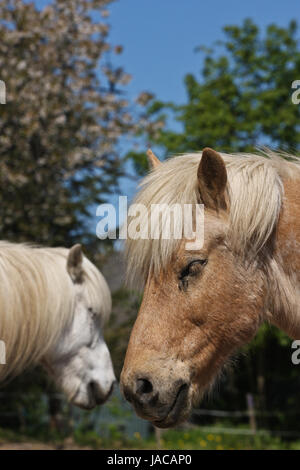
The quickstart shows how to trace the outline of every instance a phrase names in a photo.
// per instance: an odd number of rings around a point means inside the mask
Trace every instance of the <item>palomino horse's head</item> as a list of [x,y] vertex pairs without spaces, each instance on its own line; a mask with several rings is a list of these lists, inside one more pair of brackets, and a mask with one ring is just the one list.
[[62,389],[73,404],[86,409],[90,409],[105,402],[112,390],[115,379],[113,367],[109,351],[103,338],[101,329],[105,319],[109,315],[111,308],[111,298],[108,286],[100,272],[82,254],[81,245],[74,245],[69,252],[66,267],[66,276],[70,277],[71,288],[73,295],[73,310],[71,320],[45,358],[44,363],[56,382]]
[[[133,262],[142,265],[140,270],[147,268],[143,300],[131,336],[121,377],[121,387],[125,396],[133,405],[137,413],[160,427],[170,427],[185,419],[193,406],[197,405],[204,392],[210,387],[225,361],[237,348],[252,339],[260,324],[264,301],[264,290],[261,270],[257,261],[249,262],[245,253],[241,254],[231,242],[233,235],[230,221],[231,197],[228,186],[226,166],[222,157],[211,149],[204,149],[201,160],[188,166],[188,157],[178,157],[178,165],[170,160],[157,166],[149,176],[139,203],[148,198],[149,207],[161,194],[167,201],[166,187],[176,193],[194,194],[197,201],[204,204],[204,242],[202,247],[196,250],[186,250],[186,239],[181,238],[165,264],[161,261],[168,249],[168,241],[164,246],[162,239],[151,242],[143,240],[129,241],[128,257],[134,256],[139,243],[143,243],[143,250],[148,252],[141,261],[136,257]],[[184,164],[190,176],[182,181],[182,175]],[[153,200],[149,199],[152,190]],[[135,269],[132,263],[129,269]]]

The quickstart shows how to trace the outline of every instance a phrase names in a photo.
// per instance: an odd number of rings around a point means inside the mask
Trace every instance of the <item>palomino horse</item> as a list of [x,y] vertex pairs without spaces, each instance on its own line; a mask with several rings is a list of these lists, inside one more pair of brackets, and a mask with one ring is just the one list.
[[[159,165],[152,154],[153,170],[145,179],[135,202],[151,208],[153,204],[204,204],[204,244],[197,250],[186,250],[186,239],[162,239],[139,239],[135,237],[127,240],[128,274],[135,279],[143,279],[144,287],[143,301],[132,332],[121,377],[121,385],[124,395],[134,406],[137,413],[160,427],[170,427],[185,419],[193,406],[197,405],[204,392],[210,388],[225,362],[235,350],[253,338],[262,322],[266,320],[276,325],[293,338],[300,338],[300,167],[298,158],[289,157],[290,162],[267,150],[266,156],[248,155],[221,155],[208,147],[201,153],[175,157]],[[150,220],[161,236],[163,227],[158,215]],[[148,214],[139,221],[143,228],[149,223]]]
[[75,245],[69,250],[62,248],[45,248],[5,242],[0,242],[0,339],[4,342],[6,349],[6,365],[0,364],[0,382],[18,374],[30,365],[41,363],[62,389],[73,404],[88,409],[104,402],[111,392],[115,378],[110,355],[102,335],[101,328],[111,311],[111,298],[109,289],[103,276],[98,270],[82,253],[80,245]]

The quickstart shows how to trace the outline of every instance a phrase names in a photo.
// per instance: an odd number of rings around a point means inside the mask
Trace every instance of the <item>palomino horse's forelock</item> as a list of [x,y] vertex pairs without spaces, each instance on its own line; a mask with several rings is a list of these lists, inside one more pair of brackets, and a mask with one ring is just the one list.
[[[237,252],[243,257],[250,256],[254,259],[256,255],[266,244],[274,230],[280,213],[283,195],[283,177],[291,178],[300,172],[299,158],[289,155],[265,150],[264,155],[242,154],[229,155],[221,154],[226,166],[228,176],[227,195],[230,208],[229,228],[230,232],[229,239],[233,250]],[[148,210],[147,215],[142,215],[141,227],[150,227],[150,209],[153,204],[166,204],[170,207],[176,204],[180,205],[201,203],[198,187],[197,176],[197,170],[201,157],[201,153],[183,155],[171,158],[153,169],[142,181],[140,190],[133,202],[137,204],[143,204]],[[162,235],[166,221],[158,216],[152,219],[152,227],[159,235],[158,239],[132,239],[128,237],[125,243],[125,255],[127,263],[127,280],[134,285],[142,287],[151,271],[156,275],[167,266],[179,245],[180,240],[174,238],[164,239]],[[128,227],[132,221],[132,217],[128,217]],[[173,222],[177,234],[176,218]]]

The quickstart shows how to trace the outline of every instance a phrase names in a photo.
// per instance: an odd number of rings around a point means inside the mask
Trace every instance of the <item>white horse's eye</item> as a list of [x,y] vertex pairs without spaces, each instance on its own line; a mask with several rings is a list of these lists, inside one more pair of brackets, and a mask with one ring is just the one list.
[[88,311],[92,318],[94,318],[96,316],[96,312],[94,311],[93,310],[90,306],[88,309]]

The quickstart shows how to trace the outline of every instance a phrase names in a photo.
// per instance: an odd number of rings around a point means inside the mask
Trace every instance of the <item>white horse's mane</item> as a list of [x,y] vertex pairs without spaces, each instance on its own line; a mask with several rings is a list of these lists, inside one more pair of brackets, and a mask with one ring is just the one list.
[[[17,244],[1,241],[0,246],[0,340],[5,341],[6,351],[6,365],[0,365],[0,381],[17,374],[30,364],[36,364],[57,341],[65,328],[69,325],[73,318],[74,308],[74,288],[66,267],[66,263],[69,250],[65,248],[53,248],[37,247],[25,244]],[[83,262],[84,279],[83,284],[84,293],[87,297],[94,312],[98,314],[102,323],[108,318],[111,307],[111,297],[106,283],[102,275],[98,270],[85,256]]]
[[[230,203],[230,214],[231,242],[236,250],[242,253],[249,249],[249,241],[253,252],[259,252],[268,240],[277,222],[281,207],[283,192],[283,186],[282,179],[287,178],[293,178],[295,174],[299,174],[299,158],[283,153],[276,152],[266,149],[264,155],[246,154],[221,154],[226,166],[228,177],[228,196]],[[136,204],[143,204],[149,210],[153,204],[179,205],[200,203],[197,176],[197,170],[202,153],[194,153],[177,156],[164,161],[151,171],[142,181],[140,185],[141,189],[133,201]],[[125,255],[127,262],[127,280],[137,285],[146,280],[150,270],[157,274],[167,266],[180,241],[176,239],[163,239],[162,235],[165,221],[158,213],[157,218],[153,217],[151,226],[159,235],[158,239],[132,239],[128,237],[125,243]],[[150,227],[150,209],[141,221],[141,227]],[[128,226],[132,218],[128,217]]]

